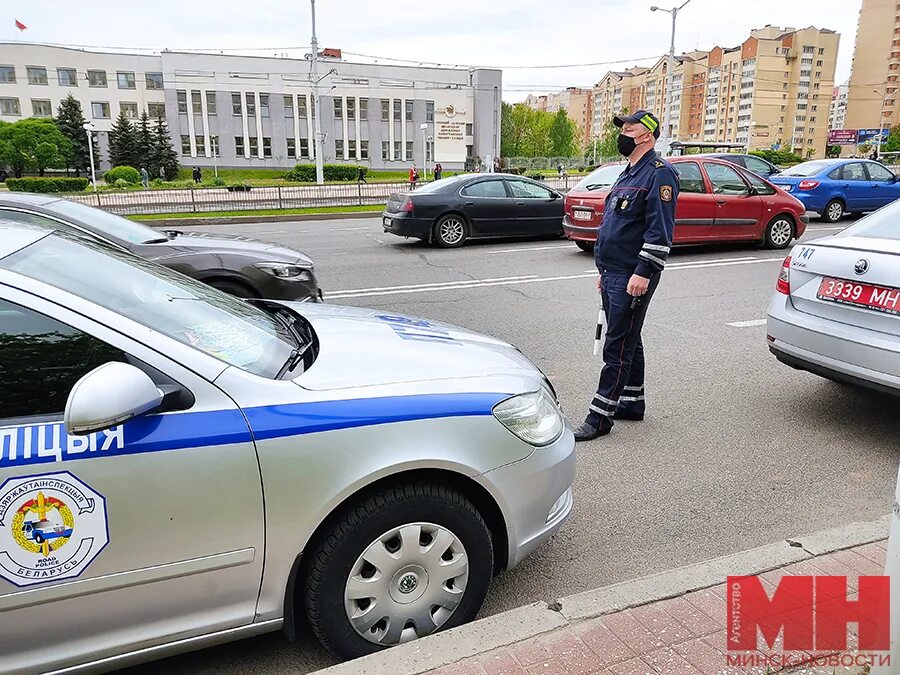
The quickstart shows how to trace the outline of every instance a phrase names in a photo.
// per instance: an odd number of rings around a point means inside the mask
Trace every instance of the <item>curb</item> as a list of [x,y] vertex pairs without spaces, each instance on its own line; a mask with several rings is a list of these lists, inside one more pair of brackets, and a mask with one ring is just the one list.
[[550,605],[540,602],[484,618],[465,625],[318,671],[322,675],[344,675],[386,673],[393,675],[416,675],[531,638],[582,621],[725,583],[727,576],[755,575],[847,548],[851,548],[887,538],[891,516],[887,515],[873,521],[855,523],[794,538],[648,576],[565,597]]
[[179,226],[239,224],[243,223],[252,224],[259,223],[311,221],[362,218],[369,218],[379,216],[383,210],[376,211],[361,211],[318,214],[305,214],[258,216],[199,217],[193,218],[170,218],[146,220],[140,219],[135,221],[154,228]]

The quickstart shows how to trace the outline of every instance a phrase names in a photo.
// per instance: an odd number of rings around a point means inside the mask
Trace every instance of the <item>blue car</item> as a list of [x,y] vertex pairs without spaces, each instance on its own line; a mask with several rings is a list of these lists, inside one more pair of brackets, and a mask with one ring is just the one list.
[[808,211],[816,211],[826,222],[837,222],[847,213],[857,214],[873,211],[900,198],[900,179],[883,165],[874,161],[855,159],[827,159],[805,162],[791,167],[771,178],[770,182],[780,187],[801,201]]
[[41,544],[52,539],[70,537],[74,529],[56,524],[47,520],[40,520],[38,521],[29,521],[25,522],[22,528],[26,536],[35,542]]

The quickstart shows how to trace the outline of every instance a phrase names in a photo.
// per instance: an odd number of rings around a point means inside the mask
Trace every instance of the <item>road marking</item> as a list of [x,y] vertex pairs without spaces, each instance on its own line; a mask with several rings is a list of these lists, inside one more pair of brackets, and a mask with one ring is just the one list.
[[762,326],[767,324],[767,319],[756,319],[758,320],[753,320],[734,322],[730,322],[726,324],[726,325],[738,328],[751,327],[755,327]]
[[566,244],[564,245],[554,245],[531,247],[525,247],[488,251],[489,254],[498,254],[516,252],[539,251],[543,250],[566,249],[575,250],[571,244]]
[[338,231],[358,231],[371,229],[368,227],[352,227],[350,228],[338,228]]
[[[534,275],[515,277],[467,280],[377,288],[346,289],[328,293],[328,300],[339,299],[410,294],[437,291],[464,290],[474,288],[549,282],[591,278],[599,274],[595,271],[588,271],[583,273],[550,277],[538,277]],[[782,262],[782,258],[747,258],[725,259],[716,262],[696,263],[682,263],[678,266],[670,267],[674,270],[701,269],[712,267],[741,265],[771,262]]]
[[829,231],[844,230],[849,226],[842,226],[840,227],[808,227],[806,231]]

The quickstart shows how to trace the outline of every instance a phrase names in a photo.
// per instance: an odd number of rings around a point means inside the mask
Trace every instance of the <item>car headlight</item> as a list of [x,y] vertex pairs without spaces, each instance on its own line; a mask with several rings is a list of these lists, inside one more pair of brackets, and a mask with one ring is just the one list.
[[253,266],[278,278],[307,281],[311,279],[311,270],[297,265],[286,264],[282,263],[258,263]]
[[511,397],[495,405],[492,411],[496,419],[521,440],[531,445],[541,447],[555,442],[563,432],[565,423],[561,412],[549,391],[542,387],[539,391],[527,393]]

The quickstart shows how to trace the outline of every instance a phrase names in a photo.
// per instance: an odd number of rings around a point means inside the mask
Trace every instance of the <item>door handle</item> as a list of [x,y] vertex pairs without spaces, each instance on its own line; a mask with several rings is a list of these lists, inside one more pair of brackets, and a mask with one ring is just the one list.
[[525,203],[523,202],[516,202],[516,205],[519,206],[525,206]]
[[723,199],[720,199],[716,201],[718,205],[723,205],[723,206],[727,204],[727,201]]
[[469,206],[471,206],[475,204],[475,202],[471,201],[468,201],[464,202],[464,205]]

